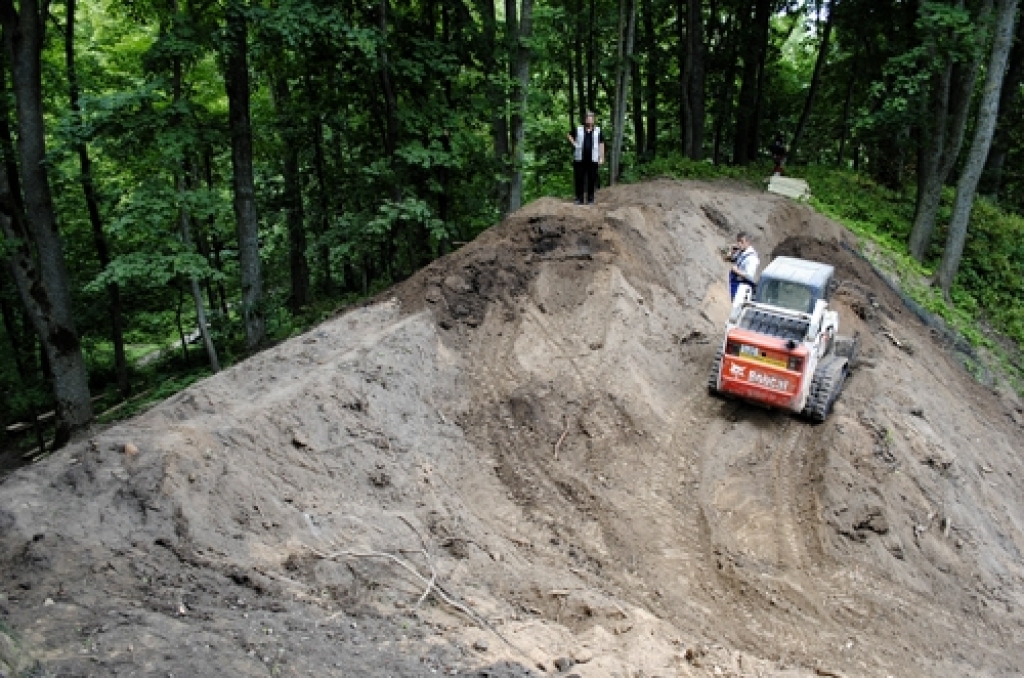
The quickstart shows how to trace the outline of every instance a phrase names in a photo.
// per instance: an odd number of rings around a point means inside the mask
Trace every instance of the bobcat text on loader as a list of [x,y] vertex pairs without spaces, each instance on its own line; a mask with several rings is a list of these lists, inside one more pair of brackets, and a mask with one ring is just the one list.
[[715,395],[729,396],[800,413],[814,421],[821,422],[827,417],[845,382],[858,345],[858,337],[839,337],[839,313],[829,309],[829,300],[833,287],[834,268],[830,265],[791,257],[776,257],[762,272],[755,295],[745,286],[738,294],[726,327],[725,338],[716,356],[709,382],[709,392]]

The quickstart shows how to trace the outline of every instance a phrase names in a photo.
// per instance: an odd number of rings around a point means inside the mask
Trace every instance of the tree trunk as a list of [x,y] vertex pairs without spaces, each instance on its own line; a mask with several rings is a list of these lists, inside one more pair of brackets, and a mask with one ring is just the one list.
[[980,183],[980,192],[998,202],[1003,176],[1003,169],[1011,147],[1011,132],[1017,121],[1021,120],[1022,112],[1020,105],[1021,99],[1021,86],[1024,81],[1024,12],[1020,12],[1016,33],[1016,39],[1010,55],[1010,62],[1003,86],[999,108],[999,120]]
[[727,54],[725,75],[722,81],[718,95],[715,110],[713,153],[713,163],[718,166],[722,161],[722,143],[725,126],[732,121],[732,113],[734,106],[735,73],[738,66],[738,41],[736,25],[736,19],[732,17],[729,20],[728,30],[724,32],[723,43],[724,41],[723,51]]
[[[222,259],[223,244],[216,230],[215,217],[211,216],[208,223],[210,238],[210,247],[213,266],[220,273],[224,273],[224,263]],[[204,170],[206,186],[209,191],[213,192],[215,187],[213,169],[212,151],[207,147],[204,153]],[[219,299],[219,305],[211,303],[211,307],[217,307],[225,320],[229,319],[229,308],[225,286],[221,280],[216,283]]]
[[[933,79],[927,112],[931,122],[922,127],[925,138],[919,156],[917,173],[918,189],[913,226],[909,240],[909,252],[919,261],[923,261],[930,245],[941,198],[942,189],[959,156],[965,134],[973,92],[982,57],[982,51],[979,47],[968,64],[954,64],[952,56],[948,56],[945,65]],[[978,17],[979,24],[987,24],[992,8],[992,0],[985,0]]]
[[[212,373],[217,373],[221,369],[217,352],[209,328],[204,301],[200,284],[196,276],[192,275],[190,279],[190,286],[196,312],[196,318],[199,332],[204,344]],[[191,250],[193,246],[191,231],[191,216],[183,199],[179,212],[179,223],[182,240],[186,250]],[[188,187],[185,179],[183,175],[177,179],[177,188],[180,197],[184,198]]]
[[0,45],[0,147],[2,151],[4,167],[10,184],[11,197],[14,202],[12,208],[17,209],[20,214],[24,215],[23,193],[20,180],[20,172],[18,168],[18,157],[14,147],[14,134],[11,126],[12,116],[10,105],[11,96],[7,89],[6,72],[8,71],[7,56],[4,49]]
[[767,56],[767,43],[770,30],[770,16],[766,16],[762,25],[762,46],[758,56],[757,64],[756,91],[754,110],[751,117],[748,137],[747,160],[752,161],[758,158],[760,151],[760,128],[763,116],[764,94],[768,77],[766,68]]
[[324,127],[319,99],[312,75],[307,71],[304,78],[305,98],[311,114],[314,169],[317,187],[317,212],[315,220],[317,240],[317,261],[319,269],[319,288],[322,295],[329,296],[333,293],[334,281],[330,252],[326,237],[330,227],[330,216],[334,208],[328,184],[326,166],[326,155],[324,149]]
[[631,81],[633,85],[631,89],[632,107],[633,113],[632,117],[635,155],[637,162],[642,162],[646,155],[646,137],[644,129],[644,103],[643,80],[641,76],[640,60],[633,58],[631,62]]
[[703,156],[703,150],[706,107],[705,82],[705,45],[702,4],[701,0],[687,0],[687,36],[686,47],[688,70],[687,87],[686,91],[689,128],[685,137],[690,145],[685,152],[691,160],[700,160]]
[[988,65],[985,85],[981,97],[973,141],[958,184],[945,248],[937,274],[936,282],[947,299],[958,270],[966,238],[969,220],[978,183],[991,143],[998,117],[999,102],[1009,53],[1013,40],[1014,24],[1018,0],[998,0],[996,7],[996,21],[990,60]]
[[[397,170],[396,163],[396,155],[398,144],[398,104],[391,72],[390,58],[388,48],[389,32],[388,17],[390,9],[389,0],[380,0],[379,7],[379,27],[382,37],[379,53],[381,85],[385,109],[385,155],[393,174],[391,184],[390,195],[391,201],[398,202],[402,199],[401,189],[394,174]],[[398,240],[398,233],[393,233],[394,240]]]
[[[198,330],[203,341],[212,373],[220,372],[219,359],[209,329],[204,301],[199,280],[195,275],[190,275],[189,280],[195,308]],[[186,199],[188,188],[189,161],[187,157],[183,157],[178,159],[180,164],[174,185],[179,197],[179,226],[181,239],[185,250],[190,252],[193,248],[191,229],[191,218]],[[172,68],[172,94],[174,104],[178,103],[182,96],[183,82],[181,58],[174,57]],[[175,12],[179,11],[178,0],[172,0]],[[187,347],[183,336],[183,350],[187,359]],[[181,311],[179,303],[178,316],[180,330],[180,319]]]
[[[93,181],[91,160],[86,143],[78,139],[74,145],[79,161],[80,179],[98,258],[101,268],[105,270],[110,263],[109,250],[99,209],[99,202]],[[124,340],[120,286],[115,282],[106,286],[109,302],[108,312],[110,317],[112,339],[118,388],[122,398],[130,396],[130,386]],[[65,56],[69,93],[69,103],[73,119],[77,125],[81,125],[80,92],[77,77],[74,48],[76,0],[67,0],[66,6],[65,43]]]
[[589,0],[589,11],[587,37],[587,104],[586,108],[591,111],[595,111],[596,107],[596,81],[597,77],[596,68],[597,64],[596,51],[597,21],[596,0]]
[[286,212],[285,217],[289,247],[290,296],[289,301],[291,309],[295,314],[308,304],[310,299],[310,273],[306,253],[307,247],[299,161],[300,139],[293,129],[291,118],[295,114],[291,105],[291,92],[287,79],[280,75],[275,82],[275,106],[277,110],[278,123],[282,131],[282,171],[284,183],[283,199]]
[[[214,264],[210,245],[206,231],[203,227],[203,222],[193,220],[192,224],[196,227],[194,238],[197,251],[212,268]],[[206,277],[202,282],[205,289],[207,307],[212,310],[218,309],[218,299],[216,289],[211,279]],[[202,169],[197,163],[190,168],[190,174],[193,179],[194,185],[198,186],[199,178],[203,176]],[[207,221],[208,225],[210,218],[208,215]]]
[[620,0],[620,23],[618,56],[619,60],[615,98],[615,108],[613,126],[613,138],[610,162],[610,185],[614,185],[618,182],[620,170],[626,111],[629,90],[636,18],[636,0]]
[[86,368],[73,318],[69,276],[66,266],[62,239],[59,234],[49,181],[42,99],[41,62],[44,23],[49,5],[48,1],[22,0],[17,11],[12,0],[0,0],[0,21],[3,27],[5,47],[10,62],[18,121],[18,150],[21,161],[24,197],[24,222],[5,169],[0,184],[4,214],[0,218],[6,236],[23,241],[13,255],[16,283],[52,369],[56,412],[56,436],[54,447],[60,447],[68,441],[73,432],[87,426],[93,417]]
[[567,117],[568,129],[575,128],[576,112],[576,106],[575,87],[576,73],[574,63],[574,54],[570,48],[568,55],[566,66],[567,66],[568,113]]
[[837,0],[831,0],[826,6],[827,15],[809,88],[797,126],[788,150],[788,159],[794,159],[810,118],[820,84],[821,76],[827,61],[830,44],[830,40],[837,8]]
[[691,63],[688,56],[688,39],[687,22],[682,19],[687,8],[687,0],[675,0],[678,49],[678,62],[679,79],[678,83],[679,95],[678,121],[680,130],[681,153],[686,157],[692,146],[692,128],[689,123],[691,116],[690,106],[691,102],[688,95],[691,72]]
[[[20,333],[15,322],[15,312],[13,306],[8,302],[6,292],[0,295],[0,313],[3,319],[3,323],[11,345],[11,352],[20,381],[25,389],[31,389],[33,380],[31,375],[34,370],[34,363],[26,364],[22,343],[19,338]],[[46,444],[42,426],[39,420],[36,404],[32,403],[29,407],[30,419],[32,423],[37,445],[40,452],[46,452]]]
[[[494,188],[494,199],[503,211],[508,203],[508,185],[505,177],[507,170],[506,166],[509,155],[509,132],[506,111],[507,98],[500,77],[501,64],[497,56],[501,52],[497,34],[497,21],[494,0],[476,0],[477,9],[481,16],[483,43],[481,57],[483,74],[489,83],[487,87],[488,102],[491,112],[491,121],[490,125],[495,161],[498,170]],[[584,105],[581,96],[580,106]]]
[[514,79],[515,87],[513,102],[512,133],[514,158],[510,176],[509,199],[509,212],[520,209],[522,202],[523,178],[523,167],[525,155],[525,119],[527,108],[531,51],[528,43],[532,35],[532,0],[521,0],[520,16],[517,23],[514,10],[516,0],[507,0],[506,7],[512,6],[513,12],[507,15],[507,20],[511,22],[509,31],[514,33],[515,50],[510,53],[510,61],[514,59],[515,67]]
[[503,108],[507,107],[510,113],[508,119],[508,153],[505,166],[506,203],[503,207],[505,212],[511,212],[518,208],[521,201],[521,194],[516,191],[516,176],[518,172],[516,135],[517,131],[516,125],[519,118],[515,105],[518,99],[517,75],[518,71],[519,26],[518,5],[517,0],[505,0],[505,33],[508,81],[512,84],[508,99],[503,102]]
[[757,139],[752,137],[757,126],[756,121],[759,92],[758,84],[761,60],[764,54],[768,23],[771,15],[770,0],[756,0],[754,16],[745,15],[743,26],[743,33],[747,42],[743,58],[744,65],[736,118],[736,129],[734,137],[733,162],[739,165],[748,164],[751,159],[750,148],[756,145]]
[[841,168],[843,164],[844,154],[849,134],[850,126],[850,116],[853,92],[857,77],[857,69],[859,61],[859,52],[855,52],[852,58],[850,75],[848,79],[842,114],[839,145],[837,156],[837,165]]
[[583,38],[584,4],[583,0],[575,0],[574,9],[574,61],[576,76],[577,102],[578,118],[570,122],[570,129],[584,121],[587,108],[586,93],[586,73],[584,69],[584,43]]
[[246,335],[246,347],[252,352],[261,345],[265,336],[265,321],[263,305],[262,278],[259,243],[259,225],[254,184],[249,82],[246,8],[240,0],[230,0],[226,12],[227,33],[226,86],[229,108],[229,122],[231,133],[234,203],[239,250],[238,254],[242,292],[242,311]]
[[183,365],[187,367],[189,362],[188,344],[187,335],[185,334],[183,322],[183,311],[185,294],[179,280],[176,281],[178,294],[175,316],[175,325],[178,331],[179,337],[179,341],[183,356]]
[[656,156],[657,148],[658,124],[658,90],[660,63],[654,13],[654,3],[650,0],[644,0],[644,8],[643,12],[645,28],[645,51],[647,60],[646,77],[646,140],[644,145],[646,160],[652,160]]

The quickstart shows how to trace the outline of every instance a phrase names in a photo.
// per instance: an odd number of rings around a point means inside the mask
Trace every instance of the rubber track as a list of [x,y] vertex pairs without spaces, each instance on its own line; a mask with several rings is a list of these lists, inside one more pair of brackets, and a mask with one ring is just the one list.
[[838,396],[845,380],[844,368],[846,364],[845,359],[834,359],[819,367],[814,376],[811,387],[811,393],[803,413],[815,422],[823,422],[827,417],[835,400]]
[[719,349],[716,354],[713,364],[713,368],[708,379],[708,392],[712,395],[721,395],[718,387],[719,381],[719,377],[723,361],[723,350]]

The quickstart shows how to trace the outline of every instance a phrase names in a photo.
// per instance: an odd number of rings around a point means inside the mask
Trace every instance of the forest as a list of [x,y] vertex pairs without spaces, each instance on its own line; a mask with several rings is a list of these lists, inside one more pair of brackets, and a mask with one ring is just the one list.
[[537,196],[571,197],[571,152],[565,135],[594,110],[607,140],[609,162],[601,170],[604,185],[655,176],[765,178],[772,167],[767,147],[779,135],[788,148],[786,172],[807,177],[824,210],[860,226],[900,253],[927,286],[936,306],[967,314],[1019,348],[1024,340],[1024,64],[1023,19],[1016,0],[69,0],[0,0],[0,219],[3,265],[0,275],[0,447],[15,444],[40,454],[59,447],[92,422],[126,415],[386,288],[469,240]]

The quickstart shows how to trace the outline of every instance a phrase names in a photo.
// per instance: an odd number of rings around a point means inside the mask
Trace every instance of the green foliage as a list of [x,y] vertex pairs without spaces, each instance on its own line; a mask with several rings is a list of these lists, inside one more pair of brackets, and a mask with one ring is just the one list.
[[170,376],[154,371],[152,375],[152,386],[148,386],[146,381],[141,384],[146,388],[140,390],[138,396],[128,400],[124,406],[104,415],[100,415],[96,420],[100,423],[107,423],[133,416],[164,400],[197,382],[209,376],[208,370],[201,368],[183,372],[180,366]]
[[144,252],[137,252],[118,257],[98,276],[83,289],[87,291],[99,291],[109,284],[114,283],[125,286],[163,287],[176,278],[189,278],[208,279],[215,282],[224,280],[225,276],[211,267],[210,263],[201,255],[191,252],[185,252],[171,256],[152,255]]
[[754,181],[763,180],[768,171],[763,165],[754,165],[743,167],[713,164],[709,161],[696,161],[676,155],[657,158],[650,162],[630,168],[624,175],[625,181],[637,181],[665,176],[680,179],[699,179],[704,180],[724,178]]
[[882,78],[871,85],[869,103],[862,109],[856,124],[857,129],[863,134],[873,131],[894,129],[912,123],[922,112],[923,97],[932,74],[929,69],[932,63],[929,51],[923,46],[919,46],[890,59],[883,69]]
[[[951,292],[952,304],[946,302],[940,291],[929,284],[937,258],[922,266],[905,250],[914,211],[913,195],[901,196],[860,175],[823,168],[807,168],[806,177],[810,183],[815,207],[828,216],[844,224],[857,234],[879,246],[889,268],[894,270],[904,291],[925,309],[940,317],[975,346],[982,346],[1000,356],[1008,370],[1020,372],[1012,366],[1013,361],[983,328],[989,327],[1014,342],[1017,354],[1024,349],[1024,278],[1021,274],[1021,263],[1024,259],[1024,220],[1018,215],[1001,210],[987,200],[976,200],[960,273]],[[945,233],[939,232],[935,239],[941,240]]]

